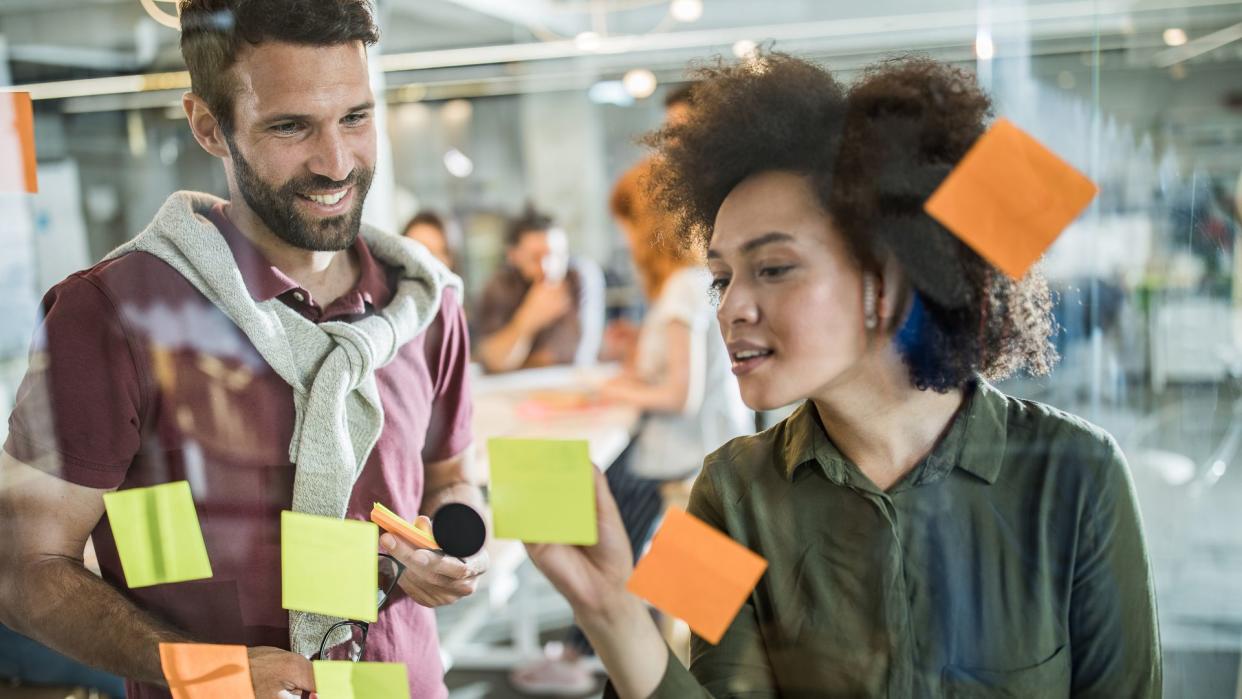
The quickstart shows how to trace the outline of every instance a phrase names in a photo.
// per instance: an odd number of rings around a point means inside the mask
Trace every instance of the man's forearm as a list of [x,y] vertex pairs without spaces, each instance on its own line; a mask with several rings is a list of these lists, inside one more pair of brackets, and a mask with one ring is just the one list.
[[465,481],[461,481],[442,486],[428,492],[424,496],[421,509],[423,514],[430,517],[443,505],[452,502],[457,502],[469,505],[481,513],[485,511],[486,506],[481,489],[477,486]]
[[535,334],[524,325],[519,319],[515,318],[505,326],[482,341],[479,345],[478,355],[487,369],[492,372],[510,371],[521,367],[531,350]]
[[15,630],[89,666],[144,682],[163,683],[158,647],[159,642],[191,642],[190,638],[136,607],[113,587],[84,568],[81,561],[65,558],[49,558],[8,572],[0,582],[6,588],[3,592],[4,622]]

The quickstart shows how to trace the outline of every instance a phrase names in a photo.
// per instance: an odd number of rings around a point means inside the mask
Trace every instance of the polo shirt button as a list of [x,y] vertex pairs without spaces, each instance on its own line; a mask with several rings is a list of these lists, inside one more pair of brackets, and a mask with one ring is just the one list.
[[296,291],[292,294],[296,301],[301,302],[305,302],[305,296],[300,292]]

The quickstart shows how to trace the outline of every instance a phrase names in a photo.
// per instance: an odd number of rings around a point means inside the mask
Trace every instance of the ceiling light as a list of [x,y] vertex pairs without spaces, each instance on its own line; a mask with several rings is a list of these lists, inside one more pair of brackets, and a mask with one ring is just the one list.
[[472,160],[462,152],[456,148],[451,148],[443,155],[443,162],[446,169],[452,176],[459,178],[465,178],[472,174],[474,167]]
[[598,33],[591,31],[584,31],[576,36],[574,40],[576,46],[580,51],[591,52],[598,50],[601,40]]
[[657,79],[652,71],[645,69],[632,69],[625,74],[622,82],[627,93],[637,99],[645,99],[653,94],[657,86]]
[[1173,27],[1164,30],[1162,37],[1165,44],[1172,47],[1181,46],[1187,43],[1188,38],[1186,32],[1180,28]]
[[677,21],[687,23],[697,21],[703,15],[703,4],[702,0],[672,0],[669,10],[672,17]]
[[754,58],[758,50],[758,46],[756,42],[748,39],[744,39],[736,41],[732,46],[732,52],[736,58],[747,60]]
[[[180,31],[179,4],[176,0],[139,0],[142,6],[150,17],[162,25]],[[172,10],[171,12],[160,7],[160,4],[171,5]]]
[[995,47],[990,32],[984,29],[980,29],[977,34],[974,47],[975,54],[979,60],[988,61],[994,57],[995,53]]
[[633,105],[634,99],[621,81],[612,80],[596,82],[588,91],[588,97],[594,104],[609,104],[624,107]]
[[428,91],[426,85],[419,83],[412,83],[395,88],[394,95],[396,101],[403,102],[416,102],[420,101],[426,97]]
[[441,111],[442,118],[446,121],[452,123],[463,123],[467,121],[471,118],[473,110],[471,103],[467,100],[463,99],[454,99],[445,103]]

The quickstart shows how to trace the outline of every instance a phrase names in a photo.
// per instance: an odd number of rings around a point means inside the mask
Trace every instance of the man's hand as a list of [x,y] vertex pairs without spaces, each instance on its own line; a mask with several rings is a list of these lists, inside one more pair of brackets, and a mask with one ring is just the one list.
[[312,665],[309,660],[298,654],[272,647],[247,648],[252,684],[257,699],[298,699],[305,692],[314,692],[315,686]]
[[[405,566],[405,570],[398,583],[402,590],[421,605],[432,608],[451,604],[470,595],[476,590],[478,578],[488,569],[489,559],[486,550],[463,560],[435,551],[414,548],[390,534],[383,534],[380,539],[380,545],[383,550],[393,556]],[[424,516],[420,516],[416,525],[430,531],[430,520]]]
[[568,285],[564,282],[555,283],[538,282],[530,288],[515,315],[525,327],[537,332],[564,317],[571,309],[573,304]]

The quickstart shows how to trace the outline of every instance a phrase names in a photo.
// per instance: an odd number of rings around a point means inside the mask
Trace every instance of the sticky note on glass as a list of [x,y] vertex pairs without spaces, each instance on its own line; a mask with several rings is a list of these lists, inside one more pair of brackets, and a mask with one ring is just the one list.
[[1099,190],[1093,182],[1008,120],[999,119],[974,145],[924,205],[925,211],[944,225],[981,256],[1014,279],[1020,279],[1069,224],[1084,210]]
[[377,619],[378,565],[378,528],[370,522],[348,520],[284,511],[281,515],[282,603],[284,609],[316,613],[353,620],[373,622]]
[[406,664],[400,663],[356,662],[341,661],[314,661],[313,668],[318,699],[410,699]]
[[160,643],[159,647],[162,670],[174,699],[254,699],[246,647],[237,645],[189,644]]
[[667,614],[683,619],[696,634],[713,644],[718,642],[757,583],[767,566],[766,560],[690,514],[675,508],[670,508],[647,553],[639,562],[627,584],[627,589]]
[[597,536],[594,479],[595,468],[590,461],[588,444],[585,440],[572,441],[495,438],[488,441],[490,476],[489,489],[495,535],[499,538],[514,539],[532,543],[559,543],[579,545],[595,545]]
[[30,92],[0,92],[0,191],[36,193],[37,189],[37,166],[35,150],[33,109]]
[[127,584],[131,589],[160,584],[211,578],[212,573],[188,481],[179,481],[156,486],[123,490],[104,494],[104,502]]

